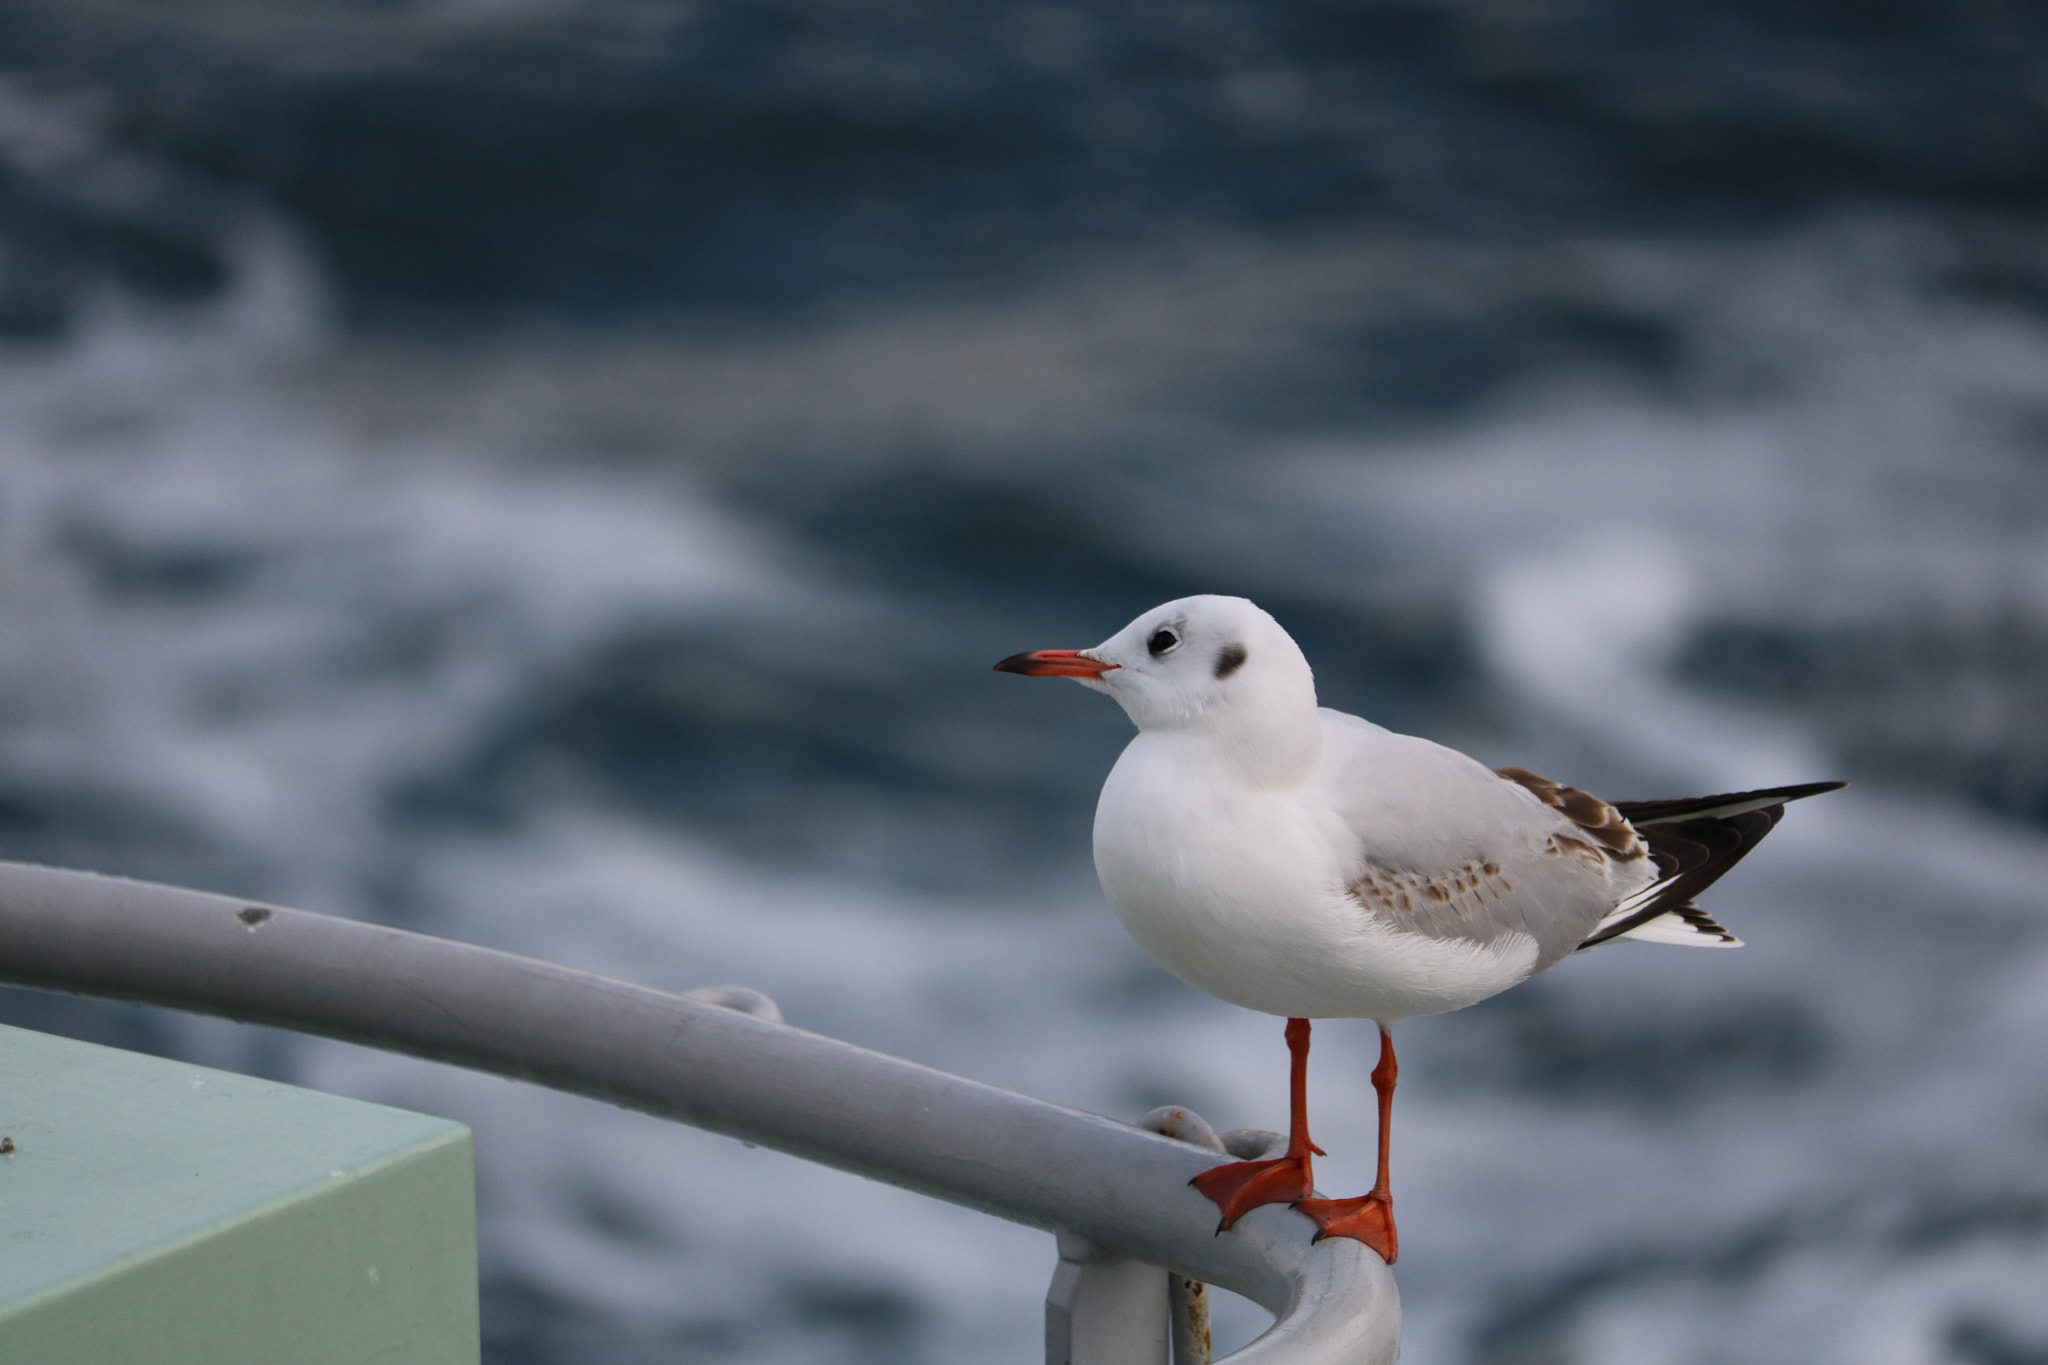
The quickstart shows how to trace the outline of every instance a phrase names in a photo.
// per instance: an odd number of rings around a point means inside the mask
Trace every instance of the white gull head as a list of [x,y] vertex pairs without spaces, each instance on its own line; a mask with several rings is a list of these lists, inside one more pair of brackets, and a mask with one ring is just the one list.
[[1296,643],[1268,613],[1240,596],[1196,595],[1150,609],[1098,646],[1074,652],[1076,662],[1091,660],[1101,667],[1073,675],[1085,686],[1116,699],[1142,734],[1173,732],[1207,741],[1249,777],[1271,780],[1305,779],[1319,758],[1321,739],[1312,669]]

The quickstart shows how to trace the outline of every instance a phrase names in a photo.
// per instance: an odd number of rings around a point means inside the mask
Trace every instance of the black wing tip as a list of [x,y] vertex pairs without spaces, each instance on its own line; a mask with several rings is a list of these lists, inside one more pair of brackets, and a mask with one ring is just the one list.
[[1786,802],[1845,789],[1851,784],[1845,780],[1825,780],[1777,789],[1769,794],[1781,796]]
[[1697,907],[1693,900],[1746,855],[1779,822],[1785,803],[1846,788],[1847,781],[1831,780],[1719,796],[1678,800],[1612,803],[1635,825],[1664,874],[1661,890],[1649,905],[1582,941],[1580,951],[1620,937],[1665,914],[1674,914],[1697,930],[1718,934],[1726,943],[1740,940]]
[[[1692,799],[1685,802],[1707,808],[1714,804],[1761,801],[1766,800],[1781,803],[1794,801],[1843,789],[1851,785],[1845,780],[1825,780],[1779,787],[1757,789]],[[1678,805],[1677,801],[1665,802],[1654,801],[1638,803],[1621,803],[1617,804]]]
[[1677,916],[1696,932],[1704,936],[1717,937],[1723,942],[1740,945],[1741,940],[1712,917],[1693,904],[1688,903],[1666,912]]
[[1618,800],[1610,803],[1626,818],[1639,827],[1649,823],[1662,823],[1695,818],[1724,818],[1738,807],[1755,812],[1780,810],[1790,802],[1843,789],[1849,785],[1845,780],[1823,781],[1688,798],[1637,800]]

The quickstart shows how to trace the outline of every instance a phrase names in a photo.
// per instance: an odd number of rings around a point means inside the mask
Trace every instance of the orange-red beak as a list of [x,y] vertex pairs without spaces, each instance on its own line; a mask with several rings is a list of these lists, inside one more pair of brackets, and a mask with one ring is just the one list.
[[1021,653],[1006,658],[994,665],[995,670],[1033,676],[1098,677],[1121,666],[1084,656],[1076,650],[1040,650]]

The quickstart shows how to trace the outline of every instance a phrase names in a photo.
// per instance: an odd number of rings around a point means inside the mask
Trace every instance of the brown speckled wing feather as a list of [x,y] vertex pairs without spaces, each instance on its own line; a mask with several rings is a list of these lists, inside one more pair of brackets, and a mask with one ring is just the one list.
[[1647,851],[1643,841],[1617,806],[1585,791],[1562,784],[1519,767],[1495,769],[1497,775],[1523,787],[1574,824],[1583,837],[1573,842],[1589,843],[1614,862],[1626,862],[1644,856]]
[[1527,931],[1522,915],[1508,899],[1514,885],[1495,863],[1474,862],[1450,872],[1434,874],[1397,870],[1373,863],[1346,887],[1351,897],[1372,914],[1402,928],[1436,939],[1464,939],[1485,944],[1506,933]]

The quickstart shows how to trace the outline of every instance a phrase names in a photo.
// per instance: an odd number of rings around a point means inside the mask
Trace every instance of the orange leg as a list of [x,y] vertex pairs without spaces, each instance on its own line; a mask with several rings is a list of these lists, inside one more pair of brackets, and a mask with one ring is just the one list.
[[1317,1240],[1330,1236],[1351,1237],[1368,1245],[1390,1266],[1398,1258],[1398,1236],[1392,1211],[1389,1178],[1392,1097],[1399,1072],[1390,1034],[1381,1026],[1381,1057],[1371,1077],[1377,1094],[1379,1125],[1378,1170],[1375,1186],[1368,1194],[1353,1199],[1333,1200],[1302,1197],[1295,1206],[1319,1225]]
[[1324,1154],[1308,1137],[1306,1089],[1310,1020],[1290,1017],[1285,1032],[1291,1060],[1289,1144],[1284,1155],[1275,1159],[1229,1163],[1203,1172],[1189,1182],[1218,1205],[1221,1212],[1220,1233],[1254,1208],[1273,1203],[1294,1203],[1313,1191],[1312,1155]]

